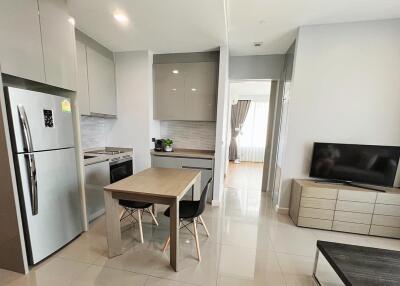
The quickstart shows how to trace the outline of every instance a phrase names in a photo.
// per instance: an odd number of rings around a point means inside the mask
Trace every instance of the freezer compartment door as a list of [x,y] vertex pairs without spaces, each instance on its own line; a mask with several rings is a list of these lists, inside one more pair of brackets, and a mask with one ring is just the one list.
[[11,124],[12,135],[15,145],[17,153],[39,151],[57,149],[74,147],[74,140],[70,99],[58,96],[9,87],[5,91],[8,105],[9,120]]
[[[35,264],[56,251],[77,236],[82,232],[82,221],[80,195],[79,194],[76,167],[75,148],[66,149],[23,154],[18,154],[18,162],[20,174],[20,193],[23,200],[23,214],[25,218],[25,229],[28,234],[26,240],[30,257],[30,263]],[[36,197],[32,196],[32,181],[31,162],[34,162],[36,169],[34,181],[37,186]],[[36,213],[34,207],[33,199],[37,199],[37,208]]]

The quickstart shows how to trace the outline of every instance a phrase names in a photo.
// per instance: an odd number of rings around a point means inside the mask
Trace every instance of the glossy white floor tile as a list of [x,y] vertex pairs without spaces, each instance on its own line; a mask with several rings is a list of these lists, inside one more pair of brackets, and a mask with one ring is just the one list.
[[[159,227],[155,226],[148,217],[144,219],[144,244],[139,243],[138,227],[127,222],[123,226],[122,238],[123,244],[123,254],[110,260],[107,256],[107,243],[105,233],[105,218],[101,217],[90,224],[90,231],[83,234],[44,262],[33,268],[29,275],[22,275],[7,271],[0,270],[0,286],[46,286],[51,285],[64,286],[115,286],[119,285],[158,286],[188,286],[192,285],[219,286],[307,286],[314,285],[311,276],[317,239],[399,250],[400,240],[382,238],[302,228],[296,227],[287,215],[277,214],[270,200],[265,193],[260,193],[262,164],[249,164],[231,165],[232,171],[227,178],[223,202],[219,208],[208,206],[202,216],[212,236],[207,237],[203,228],[199,225],[199,235],[202,258],[201,264],[197,259],[194,237],[186,230],[180,232],[180,272],[173,272],[169,264],[169,252],[162,253],[162,247],[169,233],[169,219],[162,214],[165,207],[160,206],[158,215]],[[327,270],[326,281],[331,278]]]

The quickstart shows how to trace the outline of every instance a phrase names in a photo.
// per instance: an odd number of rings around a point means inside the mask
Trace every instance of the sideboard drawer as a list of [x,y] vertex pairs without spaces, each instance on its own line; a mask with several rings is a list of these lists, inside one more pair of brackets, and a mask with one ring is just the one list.
[[302,197],[301,199],[300,206],[303,207],[315,208],[324,209],[328,209],[333,210],[335,209],[336,201],[336,200],[321,199],[313,198],[306,198]]
[[345,190],[339,190],[338,196],[338,200],[348,201],[361,202],[371,203],[375,203],[377,194],[376,192],[363,191]]
[[387,193],[378,193],[376,203],[385,204],[400,205],[400,192],[399,194]]
[[400,228],[391,227],[381,226],[371,225],[371,228],[369,234],[372,235],[380,236],[385,237],[400,238]]
[[368,234],[370,229],[370,225],[353,223],[345,222],[333,221],[332,230],[340,231],[344,232],[355,233],[364,234]]
[[331,230],[332,228],[332,222],[331,220],[327,220],[310,218],[299,217],[298,222],[298,226],[308,227],[313,228],[320,229]]
[[340,211],[335,211],[334,219],[335,221],[350,222],[362,224],[371,224],[372,214],[359,213]]
[[338,199],[336,206],[336,210],[347,211],[351,212],[366,213],[371,213],[372,215],[374,208],[374,204],[358,202],[340,201]]
[[337,189],[322,188],[312,187],[303,187],[302,190],[302,196],[305,197],[319,198],[326,199],[330,199],[335,200],[337,197]]
[[326,220],[333,220],[334,214],[334,210],[321,209],[311,208],[301,207],[299,212],[299,216],[302,217],[310,218],[314,218]]
[[375,206],[374,214],[378,214],[392,216],[399,216],[400,218],[400,206],[395,205],[377,204]]
[[374,214],[372,220],[372,224],[375,225],[384,226],[395,227],[399,227],[400,229],[400,217],[392,216],[378,215]]

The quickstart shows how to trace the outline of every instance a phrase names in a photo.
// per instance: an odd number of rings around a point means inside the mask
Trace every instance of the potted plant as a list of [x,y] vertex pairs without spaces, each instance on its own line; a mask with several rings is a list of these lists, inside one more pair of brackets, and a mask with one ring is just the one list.
[[168,138],[166,139],[164,139],[164,151],[168,152],[172,152],[172,150],[173,140],[172,140]]

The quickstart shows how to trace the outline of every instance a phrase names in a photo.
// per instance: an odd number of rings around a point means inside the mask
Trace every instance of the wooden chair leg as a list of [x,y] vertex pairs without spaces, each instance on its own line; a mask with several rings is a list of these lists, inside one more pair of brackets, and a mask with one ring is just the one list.
[[208,237],[210,237],[210,235],[205,223],[204,222],[203,218],[200,216],[199,215],[199,220],[200,218],[201,223],[203,226],[205,230]]
[[157,205],[155,204],[153,204],[152,207],[152,211],[155,217],[159,216],[158,215]]
[[159,225],[157,220],[156,220],[155,216],[150,208],[148,210],[150,214],[151,215],[153,220],[157,226]]
[[142,214],[140,210],[138,210],[138,220],[139,230],[141,242],[143,245],[144,241],[143,236],[142,221]]
[[197,253],[199,262],[201,261],[201,256],[199,242],[197,228],[197,220],[195,217],[193,220],[194,231],[196,244]]
[[126,209],[124,208],[121,212],[119,216],[120,221],[126,212]]
[[165,243],[163,247],[163,250],[162,250],[164,253],[169,245],[170,241],[170,236],[169,236]]

